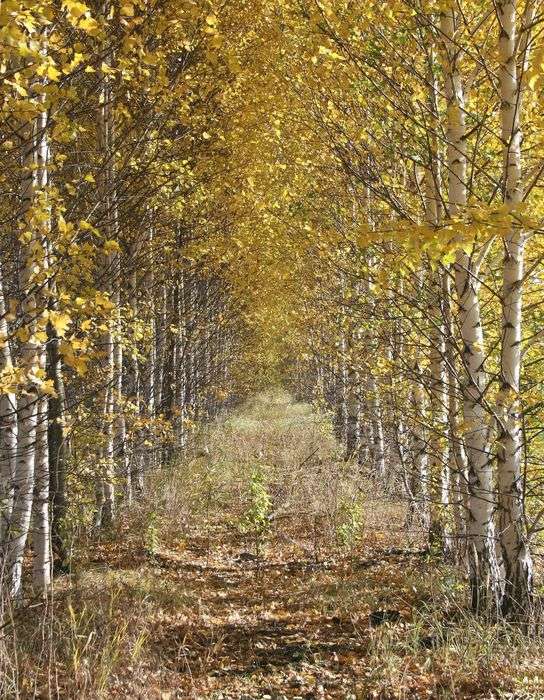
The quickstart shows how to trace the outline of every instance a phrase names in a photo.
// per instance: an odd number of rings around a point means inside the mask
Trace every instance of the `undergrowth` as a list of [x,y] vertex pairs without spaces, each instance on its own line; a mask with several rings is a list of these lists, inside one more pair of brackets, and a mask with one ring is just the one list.
[[27,607],[4,611],[0,656],[1,697],[82,698],[275,698],[544,698],[544,647],[539,639],[530,639],[514,626],[486,625],[467,612],[466,584],[458,570],[425,553],[420,532],[407,530],[405,508],[402,499],[376,500],[372,484],[362,477],[356,465],[343,461],[327,418],[278,391],[260,395],[204,432],[186,455],[180,456],[150,476],[146,494],[120,521],[107,540],[80,542],[70,575],[59,577],[48,601],[31,601]]

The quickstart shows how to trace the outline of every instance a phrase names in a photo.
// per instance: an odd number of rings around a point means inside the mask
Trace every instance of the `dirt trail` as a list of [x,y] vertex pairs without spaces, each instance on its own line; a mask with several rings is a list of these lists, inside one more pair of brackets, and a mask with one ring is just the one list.
[[[365,658],[372,653],[373,614],[380,602],[400,613],[394,624],[401,625],[403,615],[410,617],[402,585],[394,583],[400,567],[414,567],[422,564],[419,554],[393,555],[373,550],[373,559],[315,563],[276,549],[272,560],[256,561],[236,560],[236,542],[226,541],[210,562],[198,552],[198,546],[188,548],[184,555],[165,554],[159,559],[163,573],[198,602],[200,613],[196,618],[176,619],[156,626],[152,638],[154,648],[160,650],[160,663],[168,678],[167,686],[178,687],[178,697],[266,698],[297,697],[306,698],[364,696],[364,680],[375,672]],[[389,579],[390,589],[384,594]]]

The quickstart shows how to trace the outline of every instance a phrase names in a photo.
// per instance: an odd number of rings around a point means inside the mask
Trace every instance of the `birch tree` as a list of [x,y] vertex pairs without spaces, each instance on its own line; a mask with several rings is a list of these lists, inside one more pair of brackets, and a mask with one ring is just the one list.
[[497,3],[497,14],[499,29],[499,70],[501,109],[501,140],[503,145],[504,165],[503,183],[505,204],[511,218],[504,236],[504,254],[501,301],[502,311],[502,329],[500,363],[499,433],[498,469],[499,511],[498,524],[504,574],[502,612],[517,614],[531,606],[533,566],[524,521],[522,458],[523,441],[519,399],[522,362],[522,299],[524,280],[524,251],[528,235],[515,219],[516,209],[523,202],[522,161],[522,84],[529,46],[529,35],[535,7],[533,2],[527,2],[521,37],[521,71],[518,59],[519,37],[517,3],[513,0],[505,0]]

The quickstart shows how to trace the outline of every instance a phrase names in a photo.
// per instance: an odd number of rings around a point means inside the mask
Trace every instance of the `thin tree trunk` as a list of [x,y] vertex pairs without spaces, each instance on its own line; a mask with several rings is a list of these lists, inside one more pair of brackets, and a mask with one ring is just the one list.
[[429,501],[429,469],[427,441],[424,428],[424,422],[426,413],[425,394],[420,381],[421,372],[419,366],[419,360],[416,359],[412,395],[412,402],[415,422],[412,439],[412,468],[411,491],[415,503],[419,504],[419,513],[425,532],[429,531],[430,522]]
[[377,383],[372,371],[370,371],[367,384],[368,388],[368,399],[371,416],[372,435],[371,454],[373,474],[381,480],[385,478],[386,471],[385,460],[385,452],[384,435],[380,404]]
[[[4,547],[7,532],[12,515],[14,491],[14,483],[17,448],[17,403],[15,394],[10,392],[0,395],[0,546]],[[9,341],[9,330],[6,316],[7,312],[4,295],[2,273],[0,267],[0,372],[8,370],[13,366]]]
[[[449,492],[449,475],[447,461],[447,405],[445,388],[446,380],[443,301],[441,271],[437,270],[429,273],[427,277],[430,290],[429,308],[431,325],[430,334],[430,420],[428,445],[429,457],[428,471],[429,475],[429,545],[447,555],[451,547],[451,538],[448,530],[447,515]],[[440,204],[439,185],[440,181],[438,147],[436,135],[438,122],[437,87],[434,75],[434,52],[430,50],[428,69],[430,127],[429,162],[424,172],[425,218],[427,224],[437,230],[440,223]]]
[[[481,611],[489,607],[496,610],[499,596],[499,572],[496,558],[493,517],[494,507],[494,494],[492,465],[490,451],[490,433],[489,420],[484,403],[484,395],[487,388],[487,375],[484,368],[485,354],[479,295],[478,271],[469,255],[463,250],[458,250],[455,263],[455,284],[459,306],[458,320],[463,347],[462,361],[465,378],[462,385],[465,438],[469,482],[468,523],[467,527],[469,572],[473,610]],[[452,218],[463,216],[467,203],[466,171],[467,167],[464,91],[458,64],[459,48],[455,40],[456,20],[455,9],[452,7],[441,12],[441,33],[444,43],[444,66],[447,109],[448,214]]]
[[[502,298],[501,384],[499,398],[499,438],[500,448],[498,452],[499,524],[500,546],[504,573],[502,609],[504,614],[522,615],[530,611],[533,591],[533,565],[524,520],[524,502],[522,464],[523,440],[519,393],[520,392],[522,327],[522,303],[524,264],[525,232],[512,220],[504,239],[504,251]],[[523,201],[521,163],[521,118],[522,76],[518,76],[517,51],[516,1],[512,0],[501,0],[496,4],[500,30],[499,44],[502,139],[504,146],[504,200],[510,211]],[[533,4],[529,3],[526,29],[527,33],[532,19]]]
[[360,408],[359,389],[360,379],[359,374],[352,364],[354,360],[350,359],[347,375],[347,397],[346,401],[347,415],[346,446],[346,458],[351,459],[359,453],[360,438],[359,429],[359,420]]
[[[106,323],[106,329],[101,338],[101,348],[103,355],[103,388],[99,399],[102,412],[102,441],[100,469],[96,485],[96,505],[95,528],[107,528],[112,525],[115,513],[114,460],[114,442],[115,376],[115,363],[114,320],[109,318]],[[112,89],[108,71],[102,71],[102,86],[98,116],[98,143],[102,159],[99,186],[103,214],[102,227],[107,241],[115,240],[116,228],[113,162],[114,154],[113,136]],[[116,254],[104,254],[103,279],[103,290],[111,297],[115,281],[114,277],[117,271]],[[102,7],[103,16],[107,17],[109,13],[109,1],[105,0]],[[104,64],[109,67],[113,61],[110,51],[105,58]]]
[[[42,592],[46,591],[51,581],[51,572],[52,566],[49,497],[50,476],[49,471],[48,438],[48,416],[49,399],[47,395],[42,394],[39,398],[37,408],[38,413],[36,430],[35,477],[33,509],[33,547],[34,551],[33,572],[33,582],[35,587]],[[48,185],[49,146],[47,137],[48,115],[44,109],[37,120],[36,176],[40,192],[44,193]],[[39,360],[41,376],[46,377],[47,373],[47,352],[45,345],[40,349]],[[48,264],[48,245],[47,241],[48,221],[42,234],[42,246],[44,253],[43,265],[44,269]]]
[[[36,455],[33,512],[33,527],[32,540],[34,553],[33,568],[33,582],[36,589],[42,592],[46,591],[51,582],[52,566],[50,519],[49,496],[50,479],[49,468],[48,439],[48,397],[41,397],[38,403],[38,416],[36,432]],[[41,366],[45,373],[45,357]]]
[[455,345],[453,317],[451,306],[451,280],[449,270],[444,270],[443,279],[443,291],[446,337],[445,347],[448,385],[447,390],[447,411],[449,447],[448,452],[448,466],[450,478],[450,501],[453,507],[454,537],[454,555],[460,561],[464,561],[466,557],[467,516],[468,508],[468,481],[466,456],[463,442],[459,432],[458,365]]
[[64,529],[67,503],[66,496],[66,445],[63,429],[65,423],[64,416],[65,394],[61,357],[59,351],[59,340],[51,326],[48,330],[48,378],[52,383],[56,394],[49,399],[48,448],[50,480],[51,526],[51,534],[53,554],[53,564],[54,570],[65,571],[68,563],[68,553],[64,536]]
[[[19,357],[28,379],[24,390],[18,398],[18,439],[12,516],[9,529],[7,559],[11,596],[16,597],[20,595],[22,582],[22,562],[29,531],[33,504],[38,416],[41,394],[39,382],[36,378],[40,376],[41,364],[40,360],[44,352],[44,346],[37,338],[37,318],[40,312],[38,273],[45,269],[46,257],[41,231],[34,227],[29,243],[22,248],[25,259],[20,275],[20,286],[24,296],[22,322],[25,338],[20,347]],[[47,115],[45,111],[29,125],[23,144],[25,151],[24,159],[25,177],[23,188],[22,217],[27,218],[36,199],[39,187],[43,184],[42,177],[45,164],[42,160],[47,149],[46,138]]]

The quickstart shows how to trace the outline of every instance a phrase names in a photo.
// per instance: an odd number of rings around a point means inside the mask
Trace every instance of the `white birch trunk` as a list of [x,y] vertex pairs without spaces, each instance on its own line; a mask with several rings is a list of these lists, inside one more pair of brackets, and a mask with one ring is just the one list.
[[430,388],[430,422],[429,451],[430,499],[429,545],[438,548],[446,555],[451,551],[451,535],[447,519],[447,511],[449,504],[449,477],[447,443],[448,427],[445,354],[444,322],[441,272],[437,271],[432,274],[431,288],[432,292],[431,317]]
[[[131,472],[130,467],[129,452],[127,444],[126,427],[126,422],[124,408],[123,385],[123,345],[118,337],[115,342],[114,351],[114,382],[115,386],[114,393],[114,454],[120,479],[124,486],[125,504],[130,507],[132,496]],[[118,325],[118,334],[120,330],[120,318],[118,313],[117,323]],[[117,298],[116,302],[119,310],[121,300]]]
[[352,365],[353,360],[350,360],[347,375],[347,395],[346,399],[347,419],[346,442],[346,458],[350,459],[357,455],[359,451],[360,442],[359,423],[360,406],[359,391],[360,378],[358,372]]
[[386,468],[385,461],[385,444],[380,402],[377,383],[374,375],[370,371],[367,384],[368,388],[368,400],[370,413],[372,432],[371,455],[373,474],[381,480],[385,479]]
[[[14,597],[20,596],[22,583],[22,563],[30,525],[33,502],[36,455],[38,409],[41,396],[40,385],[40,360],[44,352],[44,346],[36,337],[39,308],[38,291],[43,281],[37,282],[45,266],[45,251],[40,232],[33,225],[30,242],[23,247],[24,261],[20,275],[20,286],[24,296],[23,303],[22,326],[28,338],[20,344],[19,365],[24,368],[27,377],[26,384],[18,400],[18,438],[12,514],[8,535],[7,562],[10,594]],[[46,117],[41,116],[29,124],[24,143],[25,153],[24,157],[25,179],[23,183],[21,217],[26,225],[32,226],[29,215],[41,185],[38,150],[45,148],[42,142],[46,137]]]
[[422,525],[427,533],[430,525],[429,500],[429,472],[428,449],[424,426],[426,411],[425,393],[420,382],[421,373],[418,360],[416,359],[412,393],[412,403],[414,414],[414,423],[412,439],[412,460],[411,499],[416,506]]
[[348,419],[347,404],[347,364],[346,357],[347,345],[344,332],[342,330],[338,353],[337,380],[336,403],[336,427],[338,439],[345,449],[347,437],[347,423]]
[[[446,380],[443,303],[441,271],[433,271],[428,274],[430,294],[429,305],[431,326],[430,333],[430,420],[428,445],[429,455],[429,546],[448,554],[451,548],[451,537],[448,531],[447,514],[449,495],[449,476],[447,458],[447,405],[445,388]],[[425,212],[426,223],[435,229],[440,225],[441,212],[439,191],[440,171],[436,133],[438,125],[437,88],[433,70],[434,55],[431,50],[429,58],[430,64],[428,73],[429,95],[429,109],[431,125],[429,144],[429,161],[424,174]]]
[[[138,475],[141,470],[142,458],[140,446],[141,430],[135,434],[133,430],[130,443],[130,450],[127,445],[126,464],[127,474],[125,491],[127,503],[130,507],[133,500],[135,489],[138,479]],[[137,413],[141,414],[140,377],[138,354],[134,348],[129,364],[128,395],[136,407]],[[130,303],[132,315],[132,319],[137,320],[139,311],[138,292],[138,278],[136,266],[139,250],[137,245],[133,244],[130,251],[131,255],[132,267],[130,278]]]
[[[49,492],[50,477],[49,471],[48,434],[48,399],[43,397],[39,400],[38,409],[38,416],[36,434],[36,453],[35,476],[33,511],[33,529],[32,538],[34,554],[33,567],[33,583],[35,588],[42,592],[46,591],[51,582],[52,564],[51,534],[50,523]],[[45,371],[45,362],[43,364]]]
[[178,345],[179,351],[178,360],[176,392],[176,404],[179,410],[179,444],[182,449],[186,446],[187,439],[186,428],[185,384],[186,375],[185,370],[186,349],[187,341],[186,314],[186,303],[185,276],[183,271],[180,276],[179,291],[179,304],[178,335],[179,333]]
[[[499,397],[499,438],[500,448],[498,452],[499,524],[500,545],[504,574],[503,613],[516,615],[527,612],[531,605],[533,582],[533,566],[524,521],[524,501],[522,463],[523,441],[519,394],[520,390],[522,327],[522,305],[525,233],[513,220],[504,238],[504,251],[502,298],[501,385]],[[523,199],[521,160],[521,128],[522,76],[518,75],[517,56],[516,0],[498,0],[497,11],[500,31],[499,42],[501,110],[501,131],[504,148],[504,202],[512,211]],[[533,3],[527,3],[526,33],[532,20]],[[523,48],[526,54],[528,47],[526,42]]]
[[[469,571],[473,609],[478,612],[489,606],[496,608],[499,595],[499,575],[496,557],[493,516],[494,508],[494,492],[492,466],[490,451],[490,430],[488,416],[483,400],[487,385],[479,293],[478,271],[474,266],[471,258],[463,249],[456,253],[455,272],[455,283],[459,305],[458,320],[463,347],[462,359],[464,374],[462,389],[466,452],[469,476],[468,522],[467,527]],[[467,163],[464,92],[459,66],[459,48],[455,40],[456,20],[454,6],[441,12],[441,33],[444,44],[444,66],[447,109],[448,214],[453,218],[463,216],[467,201]]]
[[[50,482],[48,440],[49,400],[45,394],[38,398],[37,410],[34,499],[33,504],[33,533],[32,537],[34,553],[33,570],[33,582],[35,587],[42,592],[46,591],[51,581],[52,560],[49,497],[49,486]],[[48,117],[47,112],[43,111],[37,120],[36,177],[39,190],[44,193],[48,185],[49,146],[47,136],[47,125]],[[47,371],[47,354],[45,344],[40,348],[39,357],[39,365],[41,377],[45,378]],[[44,239],[41,243],[44,255],[42,268],[46,268],[48,264],[46,235],[49,227],[45,223]]]
[[158,302],[156,305],[155,330],[155,364],[154,387],[154,401],[160,414],[163,410],[163,393],[166,345],[166,317],[167,307],[166,284],[160,283],[158,293]]
[[[100,469],[96,484],[96,505],[95,528],[107,528],[112,525],[115,511],[114,462],[114,428],[113,424],[115,403],[115,350],[113,320],[107,320],[107,329],[101,337],[101,348],[103,355],[103,388],[99,401],[102,412],[102,441]],[[112,97],[110,79],[108,73],[102,73],[102,87],[98,112],[98,145],[102,160],[99,178],[99,188],[102,207],[102,228],[107,240],[111,240],[115,237],[114,194],[114,177],[112,160],[114,156],[113,142]],[[104,290],[111,295],[112,289],[112,274],[115,275],[115,255],[104,255]],[[108,15],[110,2],[105,2],[102,9],[104,17]],[[109,52],[104,62],[107,66],[111,66],[112,56]]]
[[[13,504],[15,469],[17,449],[17,403],[15,394],[10,393],[0,395],[0,546],[4,549],[6,536],[12,514]],[[9,330],[6,317],[7,311],[5,301],[2,277],[0,268],[0,371],[9,370],[12,366],[11,351],[8,338]]]
[[466,457],[464,446],[459,430],[459,414],[460,410],[458,396],[458,361],[455,345],[453,315],[451,306],[452,302],[450,271],[446,270],[442,276],[446,337],[445,346],[447,373],[447,411],[449,447],[448,452],[448,467],[450,479],[450,501],[453,511],[454,533],[454,555],[460,561],[464,561],[466,557],[466,546],[468,502],[468,479]]

